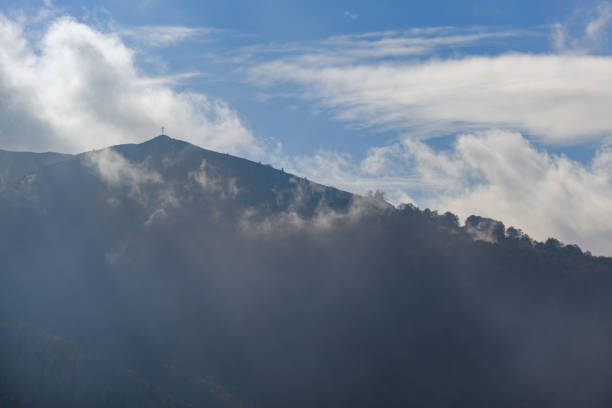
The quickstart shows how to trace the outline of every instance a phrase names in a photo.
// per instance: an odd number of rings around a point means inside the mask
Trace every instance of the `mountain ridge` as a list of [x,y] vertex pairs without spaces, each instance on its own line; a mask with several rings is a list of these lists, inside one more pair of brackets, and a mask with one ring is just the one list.
[[[71,159],[78,160],[86,159],[91,154],[108,150],[112,150],[125,155],[127,159],[141,162],[152,155],[177,154],[185,151],[189,153],[199,152],[204,155],[199,159],[210,160],[217,166],[224,161],[228,163],[219,167],[222,171],[237,165],[247,171],[263,171],[266,177],[272,176],[278,181],[279,177],[288,180],[293,178],[301,180],[316,189],[326,190],[331,189],[337,194],[343,195],[345,199],[344,205],[348,204],[352,197],[362,197],[357,194],[344,191],[335,187],[324,185],[290,173],[286,173],[282,170],[244,158],[203,148],[185,141],[165,135],[159,135],[153,138],[140,143],[119,144],[105,148],[72,155],[52,152],[41,153],[15,152],[0,150],[0,155],[31,156],[40,158],[39,163],[34,163],[17,174],[22,178],[34,171],[44,167],[58,165]],[[503,226],[505,232],[503,221],[473,215],[464,219],[464,228],[474,231],[474,239],[492,240],[490,233],[495,226]],[[510,227],[510,234],[520,234],[535,244],[545,244],[545,242],[539,242],[524,234],[514,227]],[[566,246],[574,249],[579,247],[575,244],[563,244],[551,236],[549,245]],[[411,204],[403,204],[398,207],[406,206],[414,206]],[[433,212],[429,208],[421,211]],[[0,165],[0,177],[3,169]],[[503,238],[498,233],[496,238]],[[600,256],[605,259],[611,256]],[[484,230],[492,230],[488,232]]]
[[[612,260],[583,253],[578,247],[551,240],[541,244],[495,220],[472,215],[462,226],[455,215],[405,205],[394,208],[375,196],[360,196],[319,185],[261,164],[159,137],[143,144],[125,145],[89,152],[39,168],[0,193],[0,400],[16,405],[26,399],[33,406],[196,406],[247,402],[253,406],[380,406],[483,407],[496,406],[605,407],[612,403],[608,372],[612,362],[612,319]],[[98,395],[77,390],[100,390]]]

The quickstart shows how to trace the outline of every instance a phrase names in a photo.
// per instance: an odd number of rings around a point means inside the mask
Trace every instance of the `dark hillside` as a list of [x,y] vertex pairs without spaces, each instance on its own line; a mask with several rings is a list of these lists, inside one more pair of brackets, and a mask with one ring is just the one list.
[[454,215],[437,213],[407,205],[395,209],[376,196],[361,197],[310,182],[265,165],[206,150],[162,136],[140,145],[125,145],[50,162],[0,198],[0,281],[0,339],[0,405],[12,406],[26,400],[30,406],[274,406],[603,407],[612,405],[612,259],[594,257],[577,247],[550,240],[541,244],[495,220],[471,216],[462,227]]

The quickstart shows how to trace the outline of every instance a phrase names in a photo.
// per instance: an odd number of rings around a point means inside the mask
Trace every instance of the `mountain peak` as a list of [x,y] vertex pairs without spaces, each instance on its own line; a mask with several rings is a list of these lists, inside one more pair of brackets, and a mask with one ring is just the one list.
[[158,149],[158,148],[167,149],[181,149],[191,145],[191,144],[182,140],[172,138],[164,134],[162,134],[143,142],[139,144],[141,146]]
[[176,140],[164,134],[160,135],[159,135],[147,141],[143,142],[144,143],[155,143],[166,142]]

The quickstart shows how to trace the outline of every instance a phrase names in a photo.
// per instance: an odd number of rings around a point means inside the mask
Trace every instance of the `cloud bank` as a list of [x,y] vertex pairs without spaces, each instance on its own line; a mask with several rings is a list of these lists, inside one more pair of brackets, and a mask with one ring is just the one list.
[[[292,93],[281,96],[309,100],[317,113],[322,111],[354,128],[367,130],[373,139],[362,158],[356,159],[341,151],[323,148],[312,154],[284,159],[283,167],[318,181],[359,193],[382,189],[393,203],[411,202],[442,211],[451,210],[464,219],[472,213],[498,219],[522,229],[539,241],[554,236],[568,243],[576,243],[598,254],[610,255],[612,223],[606,221],[608,209],[612,207],[612,185],[610,179],[610,144],[612,140],[612,117],[609,113],[609,102],[612,98],[612,57],[601,50],[612,19],[612,3],[602,2],[592,10],[582,9],[566,21],[522,31],[481,27],[465,28],[445,27],[369,33],[329,38],[316,44],[292,44],[284,49],[278,45],[268,59],[254,63],[250,70],[252,83],[269,90],[292,88]],[[572,146],[586,143],[600,147],[593,159],[580,162],[545,152],[548,146]],[[423,141],[441,136],[455,138],[450,150],[435,149]],[[529,37],[552,45],[551,50],[533,52],[520,41]],[[380,142],[374,132],[390,132],[397,141]]]
[[120,143],[144,141],[157,134],[160,126],[164,125],[172,135],[208,148],[257,157],[262,151],[251,133],[236,112],[223,101],[200,93],[175,90],[177,77],[150,77],[137,70],[134,59],[134,51],[125,45],[118,34],[100,32],[69,17],[61,17],[48,24],[40,38],[29,37],[26,23],[13,21],[0,14],[0,147],[15,150],[78,152]]
[[317,181],[332,184],[361,193],[378,188],[384,189],[393,203],[414,202],[423,207],[456,213],[463,219],[474,214],[501,220],[507,225],[520,228],[537,240],[543,241],[550,237],[556,237],[567,243],[576,243],[598,255],[609,255],[612,244],[612,222],[608,216],[612,203],[612,149],[608,146],[601,147],[590,163],[582,164],[564,156],[551,154],[537,149],[521,134],[504,131],[489,131],[460,135],[450,150],[436,151],[424,143],[407,138],[392,145],[372,148],[361,162],[352,160],[350,156],[324,152],[296,159],[292,164],[296,171],[307,175]]

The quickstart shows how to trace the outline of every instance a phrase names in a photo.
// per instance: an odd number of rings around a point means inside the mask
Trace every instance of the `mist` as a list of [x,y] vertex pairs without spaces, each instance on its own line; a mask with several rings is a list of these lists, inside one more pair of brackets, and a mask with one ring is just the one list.
[[455,215],[404,205],[395,207],[385,202],[382,194],[359,196],[327,187],[264,165],[206,150],[164,136],[142,144],[117,146],[105,151],[71,156],[28,156],[29,165],[7,169],[0,200],[1,233],[0,252],[0,401],[8,406],[69,406],[426,406],[430,407],[609,406],[612,401],[608,372],[612,361],[610,301],[612,259],[593,256],[574,245],[565,245],[554,239],[541,243],[498,221],[475,216],[462,223]]

